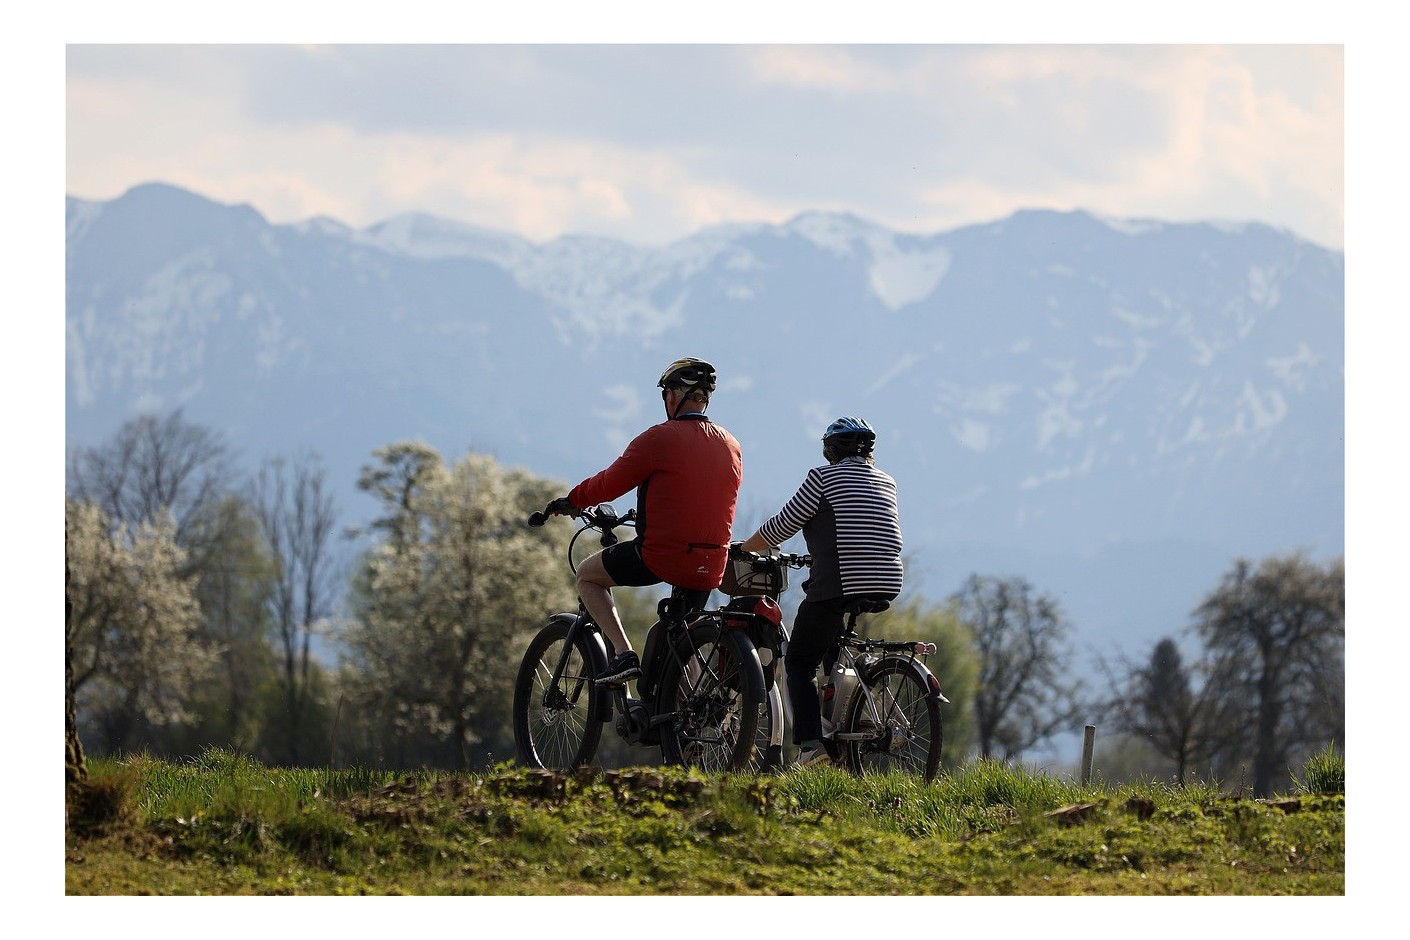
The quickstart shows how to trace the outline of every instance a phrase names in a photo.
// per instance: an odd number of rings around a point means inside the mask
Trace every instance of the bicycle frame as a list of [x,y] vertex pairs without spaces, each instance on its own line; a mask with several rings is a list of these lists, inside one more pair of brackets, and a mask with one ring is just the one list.
[[[854,695],[862,695],[870,722],[881,725],[897,712],[897,703],[887,694],[884,698],[875,694],[872,682],[867,677],[868,670],[877,665],[882,657],[872,658],[870,652],[881,652],[883,656],[899,659],[922,675],[930,694],[949,705],[949,701],[941,691],[938,680],[919,657],[933,654],[937,650],[933,643],[884,641],[858,638],[850,624],[839,643],[839,661],[855,672],[858,678]],[[834,741],[867,740],[877,737],[875,733],[834,732]],[[836,709],[845,708],[847,703],[835,701],[833,716],[838,717]]]

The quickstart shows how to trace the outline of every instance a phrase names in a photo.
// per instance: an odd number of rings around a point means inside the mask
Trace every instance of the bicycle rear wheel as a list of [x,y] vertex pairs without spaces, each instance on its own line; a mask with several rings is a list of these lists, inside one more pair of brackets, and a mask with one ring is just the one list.
[[783,744],[785,729],[785,721],[782,700],[783,693],[776,682],[766,693],[765,702],[759,706],[754,740],[755,744],[747,769],[757,772],[770,772],[783,769]]
[[[593,681],[595,660],[587,631],[579,631],[571,647],[567,646],[571,620],[555,618],[540,631],[530,643],[516,677],[513,711],[515,739],[520,761],[528,767],[565,770],[586,764],[592,760],[599,742],[603,725],[600,696],[605,694]],[[553,678],[561,660],[563,665],[556,682]]]
[[756,649],[743,630],[725,629],[717,618],[708,618],[696,622],[679,643],[662,671],[660,714],[672,716],[661,728],[661,744],[664,758],[670,762],[710,771],[746,770],[755,751],[757,725],[761,710],[768,707],[762,671]]
[[844,707],[843,720],[836,738],[848,767],[855,774],[882,774],[895,770],[918,774],[928,781],[933,779],[938,769],[943,738],[938,699],[932,692],[921,666],[904,657],[885,657],[867,669],[866,685],[859,684]]

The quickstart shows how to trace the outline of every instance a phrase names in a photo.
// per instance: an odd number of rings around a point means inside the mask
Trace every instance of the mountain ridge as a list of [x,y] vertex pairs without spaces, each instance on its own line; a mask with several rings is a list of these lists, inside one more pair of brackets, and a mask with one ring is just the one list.
[[[159,182],[104,203],[67,198],[66,415],[69,446],[98,444],[137,412],[176,409],[226,435],[248,460],[307,447],[324,455],[346,513],[366,513],[351,485],[374,446],[419,437],[453,458],[473,448],[570,484],[607,464],[633,434],[660,418],[652,384],[664,363],[685,354],[715,361],[722,381],[710,414],[739,438],[746,453],[740,527],[777,508],[820,455],[816,436],[837,413],[860,413],[881,430],[878,461],[902,483],[903,524],[915,579],[931,597],[949,593],[972,570],[1019,574],[1062,601],[1082,643],[1099,649],[1173,633],[1234,557],[1302,549],[1323,556],[1344,551],[1344,256],[1260,223],[1174,223],[1040,209],[928,236],[894,232],[855,216],[808,211],[783,224],[719,225],[656,249],[576,235],[539,243],[423,213],[397,216],[359,230],[327,218],[274,226],[248,205],[226,206]],[[1122,572],[1123,585],[1103,584],[1102,570]]]

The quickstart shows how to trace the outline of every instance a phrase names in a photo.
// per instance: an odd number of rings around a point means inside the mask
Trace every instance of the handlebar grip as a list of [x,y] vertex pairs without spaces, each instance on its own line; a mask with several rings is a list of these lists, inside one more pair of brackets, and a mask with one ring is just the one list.
[[547,517],[542,511],[534,511],[529,516],[526,523],[531,527],[540,527],[545,524]]

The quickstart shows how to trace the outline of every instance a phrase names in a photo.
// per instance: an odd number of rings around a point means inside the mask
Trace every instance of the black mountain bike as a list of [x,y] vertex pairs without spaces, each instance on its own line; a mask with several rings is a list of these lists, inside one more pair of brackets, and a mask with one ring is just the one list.
[[[597,683],[616,652],[579,600],[579,611],[555,613],[529,644],[516,678],[513,711],[515,737],[520,761],[529,767],[565,770],[589,764],[594,757],[604,725],[611,720],[618,735],[635,747],[659,747],[664,761],[712,771],[746,769],[753,757],[758,717],[766,702],[764,673],[750,632],[762,629],[757,619],[770,616],[769,610],[686,609],[692,592],[676,587],[658,605],[658,620],[648,633],[641,656],[642,676],[636,681],[638,696],[629,696],[626,684],[611,688]],[[617,527],[635,527],[635,510],[621,517],[607,504],[581,510],[577,517],[583,523],[568,545],[568,564],[576,572],[572,546],[587,531],[599,532],[603,547],[617,543]],[[530,515],[528,525],[543,526],[548,510]],[[774,603],[774,628],[782,620]]]

